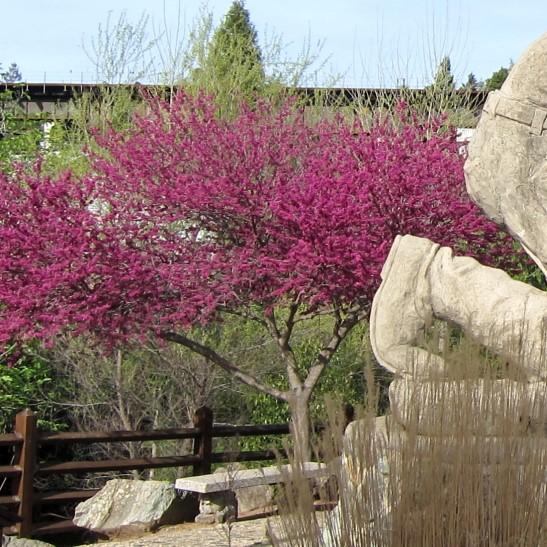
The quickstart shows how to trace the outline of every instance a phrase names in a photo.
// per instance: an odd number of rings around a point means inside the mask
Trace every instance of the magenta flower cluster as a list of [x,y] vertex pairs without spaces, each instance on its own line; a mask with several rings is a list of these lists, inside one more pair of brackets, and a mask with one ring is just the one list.
[[93,333],[111,343],[213,320],[219,311],[259,307],[263,310],[294,302],[309,311],[369,305],[379,282],[379,272],[395,235],[410,233],[458,248],[491,264],[500,264],[513,253],[511,239],[483,216],[465,193],[462,156],[453,130],[447,129],[441,120],[424,123],[400,110],[396,119],[385,117],[364,125],[336,119],[315,124],[306,120],[305,112],[288,105],[277,109],[263,103],[228,120],[216,117],[214,103],[205,96],[194,98],[179,92],[170,103],[149,99],[146,114],[136,118],[132,129],[96,137],[102,152],[89,152],[92,170],[80,180],[67,173],[50,179],[37,167],[33,175],[0,176],[0,344],[37,338],[47,340],[64,330]]

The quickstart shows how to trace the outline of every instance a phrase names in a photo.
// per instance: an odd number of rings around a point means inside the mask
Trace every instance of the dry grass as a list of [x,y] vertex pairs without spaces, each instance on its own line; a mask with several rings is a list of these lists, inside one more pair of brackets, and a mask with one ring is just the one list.
[[[295,480],[281,495],[279,502],[281,521],[273,541],[275,546],[322,547],[421,547],[547,547],[547,387],[545,383],[527,384],[520,380],[509,380],[518,376],[492,360],[486,361],[479,349],[460,344],[451,350],[454,378],[426,382],[398,381],[391,386],[392,410],[390,417],[377,418],[369,409],[346,430],[342,458],[336,457],[340,450],[342,418],[332,417],[330,430],[325,434],[321,454],[332,465],[333,477],[323,488],[313,488],[304,480]],[[336,499],[337,507],[331,515],[317,513],[313,507],[318,497]],[[395,399],[405,401],[404,405],[392,404]]]

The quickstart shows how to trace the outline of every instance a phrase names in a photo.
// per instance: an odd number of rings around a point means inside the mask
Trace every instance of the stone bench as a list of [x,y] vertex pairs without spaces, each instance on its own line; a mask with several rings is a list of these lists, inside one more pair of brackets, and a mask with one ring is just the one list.
[[[237,516],[237,503],[235,491],[242,488],[283,483],[291,479],[294,475],[290,465],[284,465],[252,469],[241,469],[210,474],[177,479],[175,483],[175,489],[198,493],[200,501],[200,512],[195,521],[205,523],[222,522],[227,518]],[[312,479],[329,478],[330,472],[325,464],[314,462],[306,462],[297,469],[296,478]]]

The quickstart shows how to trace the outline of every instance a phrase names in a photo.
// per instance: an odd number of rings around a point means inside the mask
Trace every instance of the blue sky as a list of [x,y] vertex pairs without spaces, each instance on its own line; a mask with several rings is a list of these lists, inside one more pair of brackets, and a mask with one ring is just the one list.
[[[328,59],[315,84],[330,83],[333,75],[340,75],[337,85],[371,87],[381,85],[393,85],[404,80],[408,85],[419,86],[429,81],[439,60],[445,55],[450,55],[453,71],[458,80],[465,80],[470,71],[480,80],[489,77],[492,72],[516,59],[531,42],[547,30],[547,2],[540,0],[247,0],[246,4],[260,39],[273,32],[282,36],[287,57],[296,58],[308,36],[313,50],[317,50],[317,41],[324,41],[320,57]],[[36,82],[84,82],[94,80],[94,70],[81,45],[96,36],[99,24],[104,24],[110,10],[114,21],[124,9],[129,20],[135,22],[143,12],[148,13],[157,30],[163,27],[164,8],[172,32],[180,5],[182,28],[189,28],[204,3],[199,0],[67,0],[27,0],[23,2],[0,0],[3,24],[0,36],[0,61],[5,68],[12,61],[18,62],[25,80]],[[211,0],[206,4],[218,23],[231,4],[231,0]]]

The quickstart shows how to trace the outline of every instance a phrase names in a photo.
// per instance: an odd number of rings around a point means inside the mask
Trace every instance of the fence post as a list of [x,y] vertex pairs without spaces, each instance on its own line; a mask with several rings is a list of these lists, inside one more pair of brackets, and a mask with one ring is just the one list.
[[200,436],[194,439],[193,453],[200,457],[200,462],[193,466],[193,476],[209,474],[211,471],[212,437],[213,413],[211,409],[203,405],[195,411],[193,418],[193,426],[200,431]]
[[19,503],[18,514],[20,521],[16,526],[17,532],[19,536],[24,537],[31,535],[33,520],[34,490],[33,482],[37,458],[38,439],[37,422],[37,415],[29,409],[26,409],[16,415],[14,432],[23,439],[23,444],[17,447],[15,461],[14,463],[21,468],[21,473],[18,480],[16,494],[19,498]]

